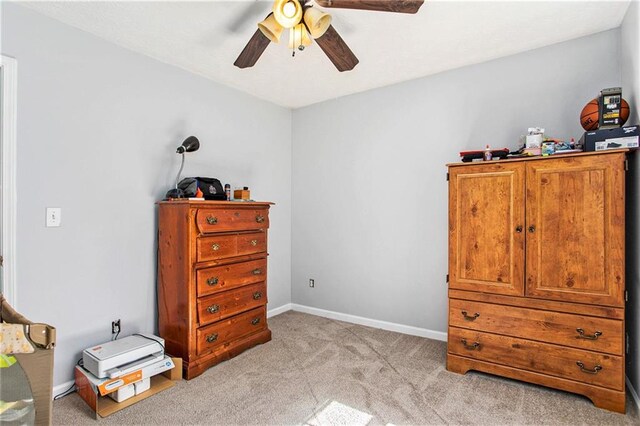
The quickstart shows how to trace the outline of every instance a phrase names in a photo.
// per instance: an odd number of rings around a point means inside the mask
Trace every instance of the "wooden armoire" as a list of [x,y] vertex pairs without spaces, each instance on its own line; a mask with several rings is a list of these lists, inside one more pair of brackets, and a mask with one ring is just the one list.
[[182,358],[185,377],[189,379],[196,377],[210,367],[258,344],[271,340],[271,332],[268,327],[266,315],[267,293],[267,233],[269,226],[269,208],[272,203],[263,202],[191,201],[187,199],[159,202],[158,255],[158,311],[160,336],[164,338],[167,353]]
[[449,305],[447,370],[459,373],[475,370],[534,383],[583,395],[591,399],[596,406],[625,413],[625,185],[626,151],[605,151],[474,163],[449,164]]

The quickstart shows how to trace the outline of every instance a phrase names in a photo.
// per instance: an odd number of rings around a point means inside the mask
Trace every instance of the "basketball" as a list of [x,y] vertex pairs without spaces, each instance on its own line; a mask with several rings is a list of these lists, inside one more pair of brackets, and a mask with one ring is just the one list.
[[[580,122],[583,128],[587,131],[596,130],[599,126],[599,107],[597,97],[585,105],[580,115]],[[630,110],[629,106],[626,100],[622,99],[620,113],[621,117],[621,126],[625,124],[629,116]]]

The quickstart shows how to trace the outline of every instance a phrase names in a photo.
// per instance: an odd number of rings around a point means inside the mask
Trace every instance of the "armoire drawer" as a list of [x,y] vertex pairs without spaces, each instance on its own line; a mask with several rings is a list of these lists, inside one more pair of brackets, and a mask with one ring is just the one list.
[[455,299],[449,299],[449,325],[462,328],[513,336],[538,341],[552,343],[617,355],[623,355],[623,322],[618,320],[555,312]]
[[200,233],[204,234],[224,232],[260,229],[267,229],[269,226],[268,211],[263,209],[239,209],[229,208],[227,209],[198,209],[196,216],[196,224]]
[[542,374],[564,378],[620,391],[624,390],[623,361],[622,357],[527,340],[463,329],[449,326],[448,349],[449,353],[465,357],[491,362]]
[[197,261],[201,262],[214,260],[243,255],[266,252],[266,234],[262,232],[255,233],[224,235],[201,237],[197,239]]
[[265,281],[267,277],[267,259],[259,259],[257,260],[249,261],[232,264],[201,269],[196,271],[196,277],[197,295],[200,297],[228,290],[246,285]]
[[266,308],[263,306],[226,319],[204,327],[200,327],[197,331],[197,354],[201,355],[232,341],[262,330],[266,327]]
[[198,299],[198,322],[203,325],[267,304],[266,282],[261,283],[245,286],[237,289],[216,294]]

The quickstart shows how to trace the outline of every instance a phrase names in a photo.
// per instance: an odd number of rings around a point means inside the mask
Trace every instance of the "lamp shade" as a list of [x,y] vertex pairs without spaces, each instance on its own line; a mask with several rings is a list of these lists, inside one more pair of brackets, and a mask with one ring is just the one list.
[[275,18],[273,12],[265,19],[262,22],[258,23],[258,27],[263,34],[272,42],[279,43],[280,38],[282,33],[284,29],[278,22]]
[[314,7],[310,7],[305,11],[304,16],[304,20],[313,38],[316,39],[322,36],[328,29],[332,22],[332,16]]
[[273,8],[273,14],[278,23],[285,28],[291,28],[300,23],[303,12],[302,7],[298,1],[299,0],[275,0]]
[[299,24],[294,27],[290,29],[289,46],[288,44],[289,49],[293,49],[297,48],[301,50],[311,45],[312,41],[304,25],[303,24]]
[[183,143],[177,149],[177,153],[192,152],[196,151],[199,149],[200,145],[198,138],[194,136],[189,136],[189,137],[185,139]]

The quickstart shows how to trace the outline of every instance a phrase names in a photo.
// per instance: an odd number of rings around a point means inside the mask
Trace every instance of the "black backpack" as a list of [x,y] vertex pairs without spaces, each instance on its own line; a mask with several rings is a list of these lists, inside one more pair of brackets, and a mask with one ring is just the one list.
[[199,187],[202,192],[205,200],[226,200],[226,195],[221,183],[218,179],[205,177],[197,177],[193,178],[185,178],[180,181],[177,187],[183,191],[185,197],[195,197]]

